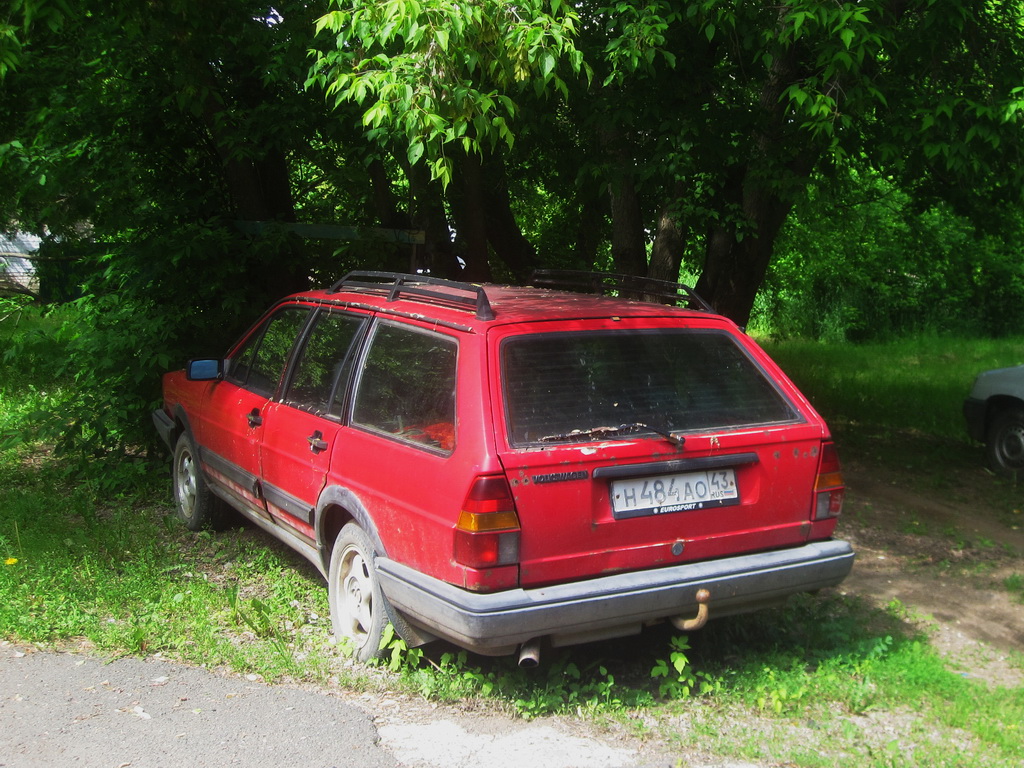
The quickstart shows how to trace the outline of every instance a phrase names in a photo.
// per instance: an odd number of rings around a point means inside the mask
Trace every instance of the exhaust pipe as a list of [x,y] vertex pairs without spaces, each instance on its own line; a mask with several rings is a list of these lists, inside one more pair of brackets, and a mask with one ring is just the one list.
[[539,665],[540,651],[540,641],[537,637],[522,644],[519,651],[518,658],[518,666],[522,668],[534,668]]

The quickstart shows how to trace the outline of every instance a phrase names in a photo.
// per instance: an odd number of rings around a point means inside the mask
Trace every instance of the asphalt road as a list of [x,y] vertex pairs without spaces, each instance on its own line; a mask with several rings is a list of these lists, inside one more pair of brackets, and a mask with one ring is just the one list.
[[123,659],[108,663],[88,656],[34,652],[0,644],[0,767],[165,768],[220,766],[274,766],[390,768],[400,765],[391,753],[378,744],[377,730],[366,713],[333,697],[312,691],[266,685],[163,662]]
[[760,768],[751,764],[730,762],[696,763],[632,739],[606,739],[564,723],[523,720],[486,712],[463,711],[392,696],[371,697],[371,706],[357,706],[330,692],[265,683],[158,660],[127,658],[109,661],[82,654],[44,652],[0,641],[0,768],[207,768],[229,766],[300,768],[636,768]]

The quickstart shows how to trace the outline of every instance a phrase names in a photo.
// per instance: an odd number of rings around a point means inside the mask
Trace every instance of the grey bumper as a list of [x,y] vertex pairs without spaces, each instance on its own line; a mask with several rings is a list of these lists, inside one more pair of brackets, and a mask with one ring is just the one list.
[[638,631],[645,622],[697,613],[697,590],[710,590],[710,618],[756,610],[792,595],[839,584],[851,571],[854,555],[851,546],[845,541],[824,541],[788,549],[621,574],[533,589],[517,589],[479,595],[427,576],[387,558],[377,558],[376,565],[382,588],[392,605],[419,627],[480,653],[507,654],[519,644],[535,638],[550,637],[554,645],[565,644]]

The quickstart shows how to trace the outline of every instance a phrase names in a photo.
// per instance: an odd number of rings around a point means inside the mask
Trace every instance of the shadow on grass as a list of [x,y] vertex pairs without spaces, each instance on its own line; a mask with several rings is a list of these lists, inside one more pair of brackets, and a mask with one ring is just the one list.
[[529,717],[554,713],[641,708],[680,699],[722,693],[752,702],[771,685],[774,692],[814,687],[815,677],[827,677],[832,688],[838,671],[849,678],[850,689],[833,694],[859,709],[856,675],[874,659],[924,639],[917,628],[897,610],[879,610],[858,599],[827,590],[818,595],[797,595],[781,608],[719,619],[685,637],[665,623],[655,625],[634,636],[563,648],[544,648],[537,668],[519,668],[514,657],[489,658],[466,653],[448,644],[436,643],[423,647],[423,657],[404,667],[404,679],[425,695],[449,699],[482,693],[505,699],[521,714]]

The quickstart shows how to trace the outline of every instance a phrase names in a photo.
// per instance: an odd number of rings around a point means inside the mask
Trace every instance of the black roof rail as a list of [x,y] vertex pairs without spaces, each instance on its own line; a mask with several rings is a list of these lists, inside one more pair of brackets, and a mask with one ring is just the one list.
[[[419,274],[411,274],[377,271],[351,271],[331,286],[330,292],[337,292],[346,289],[360,289],[385,292],[389,301],[394,301],[401,297],[417,298],[474,312],[477,318],[484,321],[493,320],[495,316],[482,286]],[[428,286],[436,286],[461,291],[461,294],[433,290]]]
[[603,294],[615,291],[625,298],[633,298],[641,300],[668,299],[674,304],[684,302],[701,310],[714,313],[714,308],[687,285],[647,277],[609,273],[569,270],[543,270],[534,270],[530,283],[537,287],[553,288]]

